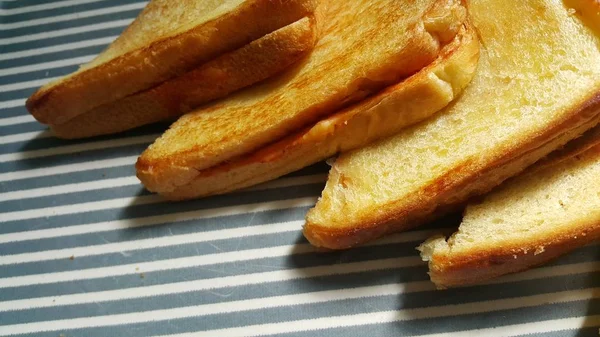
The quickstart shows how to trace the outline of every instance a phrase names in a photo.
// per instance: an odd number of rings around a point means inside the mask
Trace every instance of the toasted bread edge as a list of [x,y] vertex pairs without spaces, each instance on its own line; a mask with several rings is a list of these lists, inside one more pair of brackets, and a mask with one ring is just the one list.
[[[119,132],[155,122],[173,119],[202,104],[225,96],[230,93],[278,74],[305,56],[314,46],[317,40],[316,28],[313,17],[306,17],[266,35],[237,50],[225,54],[181,76],[166,82],[152,89],[109,103],[77,116],[63,124],[49,126],[57,137],[67,139],[83,138]],[[201,88],[211,86],[210,92]],[[216,82],[225,83],[215,87]]]
[[[101,105],[140,91],[164,81],[222,54],[236,49],[262,36],[311,14],[316,6],[317,0],[293,0],[287,1],[249,0],[244,2],[234,10],[185,32],[162,38],[143,48],[131,51],[92,68],[79,71],[43,86],[26,101],[26,107],[37,120],[44,124],[61,124],[78,115]],[[219,43],[208,45],[210,36],[206,33],[216,31],[222,35]],[[147,73],[144,65],[149,64],[163,68],[156,77],[152,72]],[[247,27],[241,35],[238,29],[224,29],[231,26],[236,27]],[[185,46],[206,45],[210,48],[185,48]],[[262,18],[261,24],[254,23],[257,17]],[[189,51],[182,54],[183,48]],[[189,50],[195,50],[192,55]]]

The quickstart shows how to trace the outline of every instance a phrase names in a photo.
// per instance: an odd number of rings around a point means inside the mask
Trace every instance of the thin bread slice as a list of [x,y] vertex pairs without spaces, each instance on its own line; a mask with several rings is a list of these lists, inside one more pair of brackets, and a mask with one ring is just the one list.
[[432,0],[402,1],[384,0],[352,2],[325,0],[316,12],[320,36],[319,41],[309,56],[301,62],[276,78],[183,116],[161,137],[144,152],[137,162],[138,177],[150,191],[167,193],[189,183],[205,169],[254,151],[305,127],[342,108],[360,100],[418,71],[435,60],[443,46],[452,41],[465,19],[465,9],[459,0]]
[[207,195],[224,193],[273,179],[332,156],[340,152],[344,152],[392,134],[409,125],[414,124],[430,116],[447,105],[461,93],[471,80],[475,72],[479,53],[479,46],[477,36],[470,25],[466,24],[453,41],[445,46],[437,60],[407,79],[332,115],[303,130],[250,154],[202,171],[193,181],[164,194],[169,199],[184,199]]
[[478,70],[472,83],[452,105],[432,118],[393,137],[358,150],[342,154],[333,165],[326,186],[318,203],[307,215],[304,234],[313,245],[337,249],[347,248],[392,232],[406,230],[462,204],[472,195],[484,193],[597,124],[600,118],[600,34],[582,23],[574,12],[558,1],[479,0],[470,3],[469,10],[472,21],[477,29],[483,46]]
[[155,122],[174,119],[194,108],[209,101],[226,96],[232,92],[273,76],[298,61],[313,48],[317,40],[316,25],[312,17],[306,17],[266,35],[237,50],[222,55],[181,76],[167,81],[151,89],[105,104],[73,118],[65,123],[50,126],[57,136],[63,138],[79,138],[119,132]]
[[502,275],[528,269],[589,243],[600,239],[600,132],[600,127],[596,127],[573,143],[551,155],[549,159],[532,166],[525,173],[507,181],[479,202],[468,205],[459,230],[447,240],[443,236],[433,237],[419,247],[423,259],[429,262],[431,280],[440,288],[472,285]]
[[261,0],[185,0],[178,1],[152,0],[127,29],[100,55],[74,73],[45,85],[29,98],[26,105],[34,117],[44,124],[59,124],[101,105],[149,88],[186,72],[224,53],[237,49],[271,32],[313,13],[317,0],[291,0],[283,1]]

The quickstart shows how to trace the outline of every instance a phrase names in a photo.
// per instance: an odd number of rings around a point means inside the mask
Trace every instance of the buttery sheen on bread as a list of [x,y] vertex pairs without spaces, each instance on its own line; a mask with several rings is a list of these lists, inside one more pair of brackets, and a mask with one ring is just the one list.
[[208,194],[200,188],[197,192],[194,186],[179,196],[177,190],[192,183],[203,174],[204,170],[239,159],[287,136],[311,126],[336,112],[407,78],[436,60],[446,45],[454,40],[465,20],[465,10],[459,0],[434,0],[400,1],[385,0],[349,2],[328,0],[322,2],[316,13],[320,36],[319,41],[309,56],[280,76],[192,112],[182,117],[161,137],[144,152],[137,162],[137,175],[149,190],[177,198]]
[[441,236],[431,238],[419,247],[423,259],[429,262],[431,280],[440,288],[463,286],[478,283],[502,275],[523,270],[545,262],[600,238],[600,161],[600,127],[597,127],[545,160],[536,164],[517,177],[507,181],[489,194],[481,201],[468,206],[458,231],[447,240]]
[[337,249],[347,248],[392,232],[408,229],[463,203],[471,196],[484,193],[597,124],[600,118],[600,33],[593,27],[585,24],[579,16],[588,17],[589,13],[575,10],[558,1],[478,0],[469,3],[470,17],[480,36],[482,48],[480,62],[475,78],[460,98],[449,107],[423,123],[405,130],[390,138],[355,151],[342,154],[333,164],[327,184],[317,205],[308,213],[304,234],[313,245]]
[[268,34],[313,14],[317,0],[293,0],[283,1],[261,0],[184,0],[178,1],[152,0],[130,26],[105,51],[73,73],[44,86],[28,99],[27,107],[34,117],[44,124],[58,125],[100,106],[148,89],[181,75],[207,62],[240,48]]

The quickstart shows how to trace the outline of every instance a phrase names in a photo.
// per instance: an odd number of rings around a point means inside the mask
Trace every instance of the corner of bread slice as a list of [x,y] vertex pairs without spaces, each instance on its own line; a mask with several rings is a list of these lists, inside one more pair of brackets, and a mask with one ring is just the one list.
[[194,178],[199,172],[179,158],[172,159],[167,156],[159,158],[149,156],[146,150],[138,159],[136,163],[136,174],[138,178],[149,191],[159,193],[167,193],[176,189],[177,187],[185,184]]
[[[164,0],[155,0],[150,2],[134,21],[105,51],[73,73],[43,86],[27,100],[26,107],[40,123],[58,125],[92,109],[150,88],[190,70],[225,53],[235,50],[267,34],[313,13],[318,5],[318,0],[273,1],[269,0],[233,0],[212,2],[200,1],[182,1],[174,3]],[[203,13],[196,16],[187,14],[195,11]]]
[[419,246],[423,260],[428,261],[430,278],[438,288],[445,288],[472,285],[503,275],[524,270],[543,263],[600,238],[600,184],[597,178],[600,173],[600,148],[598,134],[599,127],[585,135],[573,146],[568,146],[551,156],[552,160],[539,163],[530,168],[523,174],[508,181],[484,198],[482,202],[469,205],[459,229],[447,240],[442,236],[432,237]]
[[338,170],[334,164],[331,169],[324,189],[316,205],[307,212],[303,232],[306,239],[314,246],[337,250],[350,248],[378,238],[395,231],[408,228],[427,221],[431,217],[426,213],[414,213],[401,222],[394,221],[397,216],[394,205],[386,205],[379,207],[362,207],[358,210],[353,209],[357,198],[363,200],[377,198],[375,189],[371,188],[376,182],[359,187],[355,186],[351,189],[346,187],[358,183]]

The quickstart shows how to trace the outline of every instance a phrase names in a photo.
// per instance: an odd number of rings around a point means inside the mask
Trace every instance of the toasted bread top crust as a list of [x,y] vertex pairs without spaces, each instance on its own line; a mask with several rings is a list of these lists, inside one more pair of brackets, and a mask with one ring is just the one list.
[[[600,90],[600,38],[559,2],[486,0],[472,2],[469,7],[471,16],[482,40],[482,56],[476,77],[461,97],[452,106],[425,122],[377,144],[340,156],[333,166],[328,183],[319,202],[308,214],[305,233],[315,245],[337,246],[336,241],[355,244],[372,239],[393,229],[388,223],[407,223],[437,208],[442,196],[460,192],[463,182],[473,180],[492,169],[499,170],[513,158],[534,154],[537,147],[590,120],[600,112],[589,107],[597,101]],[[492,179],[488,184],[499,183]],[[359,235],[362,231],[370,235]]]
[[318,0],[291,0],[283,1],[261,0],[184,0],[175,2],[167,0],[152,0],[131,25],[104,52],[74,73],[45,85],[29,98],[26,105],[34,117],[44,124],[60,124],[93,108],[151,87],[185,72],[224,53],[234,50],[262,36],[313,13]]
[[181,118],[139,158],[137,165],[138,176],[151,191],[168,192],[191,181],[199,171],[252,151],[304,127],[341,108],[365,97],[416,72],[434,60],[445,43],[451,42],[465,18],[465,10],[459,1],[444,0],[393,1],[389,0],[365,1],[360,2],[326,1],[317,11],[317,20],[321,37],[314,50],[305,60],[282,76],[193,112]]

